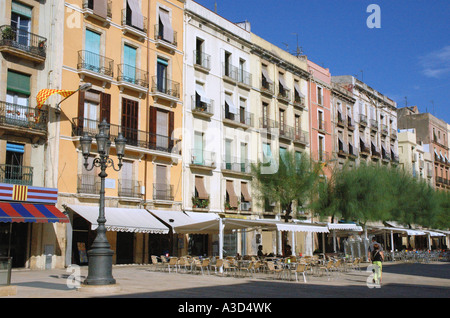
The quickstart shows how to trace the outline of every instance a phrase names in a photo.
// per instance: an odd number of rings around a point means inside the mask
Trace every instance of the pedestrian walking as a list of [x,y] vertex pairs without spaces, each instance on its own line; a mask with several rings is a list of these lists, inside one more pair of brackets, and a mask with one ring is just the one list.
[[373,267],[374,274],[373,281],[375,283],[377,283],[381,285],[382,279],[382,263],[384,260],[384,254],[379,244],[375,243],[373,247],[373,250],[370,257]]

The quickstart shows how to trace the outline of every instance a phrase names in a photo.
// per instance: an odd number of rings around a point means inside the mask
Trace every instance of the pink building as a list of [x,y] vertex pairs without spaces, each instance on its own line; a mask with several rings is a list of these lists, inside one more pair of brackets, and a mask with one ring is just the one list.
[[[311,158],[316,161],[320,161],[326,164],[332,159],[333,144],[332,135],[332,127],[331,116],[332,112],[331,105],[331,75],[330,71],[308,60],[308,71],[312,74],[308,83],[310,112],[309,110],[310,126],[310,144]],[[330,165],[325,165],[324,170],[327,178],[331,177],[331,172]]]

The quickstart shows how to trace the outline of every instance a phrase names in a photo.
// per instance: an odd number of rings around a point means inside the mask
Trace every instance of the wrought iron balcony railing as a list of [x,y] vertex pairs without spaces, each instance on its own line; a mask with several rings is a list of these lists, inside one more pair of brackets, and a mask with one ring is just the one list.
[[211,55],[205,53],[201,51],[195,50],[194,51],[194,65],[200,66],[201,67],[206,70],[211,70]]
[[148,72],[126,64],[119,64],[118,67],[118,76],[117,80],[126,82],[143,87],[144,88],[149,88],[149,83]]
[[267,133],[273,133],[277,132],[279,127],[279,123],[276,121],[266,118],[260,118],[260,125],[259,127],[264,130],[266,130]]
[[202,102],[198,95],[194,95],[191,97],[192,103],[191,102],[192,107],[192,111],[196,113],[201,113],[211,115],[215,114],[214,113],[214,101],[210,99],[209,103],[206,102]]
[[33,182],[33,167],[5,164],[0,164],[0,183],[23,185],[32,186]]
[[141,188],[141,183],[142,182],[131,179],[119,179],[118,182],[118,196],[123,197],[127,197],[138,198],[142,197]]
[[5,102],[0,102],[0,125],[9,125],[22,128],[27,128],[45,131],[47,130],[48,116],[48,111],[43,109],[40,110],[33,108]]
[[153,200],[173,201],[174,199],[174,189],[173,185],[161,183],[154,183],[153,186]]
[[0,47],[3,51],[3,48],[8,48],[15,49],[24,53],[39,57],[39,58],[44,59],[46,58],[47,40],[46,38],[32,33],[26,30],[18,28],[8,25],[4,25],[0,27]]
[[239,109],[237,114],[236,112],[236,114],[229,111],[226,106],[225,107],[224,105],[223,110],[224,119],[240,124],[248,126],[252,126],[253,124],[253,114],[242,109]]
[[164,42],[172,46],[177,46],[177,32],[175,31],[173,31],[173,39],[168,39],[164,38],[164,33],[162,28],[160,28],[159,24],[155,24],[154,27],[154,32],[155,40],[162,42]]
[[[178,146],[179,140],[169,136],[165,136],[135,129],[125,127],[113,124],[110,124],[110,139],[112,143],[121,131],[126,139],[127,139],[126,144],[132,146],[165,152],[168,153],[179,153],[177,146]],[[73,118],[73,136],[82,136],[86,132],[92,137],[99,133],[98,128],[99,121],[82,118]]]
[[245,173],[247,174],[251,172],[251,162],[248,160],[240,158],[234,157],[229,157],[225,156],[223,159],[222,164],[222,170],[227,170],[240,173]]
[[261,92],[263,92],[271,95],[274,94],[274,84],[268,81],[263,77],[261,81],[261,84],[260,88]]
[[78,193],[87,194],[98,194],[100,193],[101,181],[100,177],[96,175],[84,174],[78,174],[77,179],[77,191]]
[[166,78],[160,78],[157,76],[153,76],[152,79],[152,93],[159,93],[176,98],[180,98],[180,83],[170,80]]
[[89,51],[83,50],[78,51],[78,61],[77,68],[79,71],[84,70],[90,71],[102,75],[109,77],[113,77],[114,73],[114,60],[97,54]]
[[191,152],[191,164],[201,166],[213,168],[216,167],[216,153],[214,152],[206,151],[202,149],[192,149]]
[[[132,15],[130,14],[127,14],[127,10],[126,9],[122,9],[122,26],[127,26],[135,29],[141,32],[146,33],[147,33],[148,27],[148,21],[147,17],[146,17],[141,14],[142,20],[142,25],[134,25],[132,19]],[[132,14],[135,14],[134,11]]]

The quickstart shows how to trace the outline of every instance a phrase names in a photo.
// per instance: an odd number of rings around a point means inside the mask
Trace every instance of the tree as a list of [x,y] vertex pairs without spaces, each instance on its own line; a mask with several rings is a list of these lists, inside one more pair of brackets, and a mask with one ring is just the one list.
[[320,166],[310,160],[307,156],[303,155],[298,156],[293,152],[287,151],[279,157],[278,168],[268,173],[266,168],[272,163],[272,167],[275,163],[272,159],[270,163],[264,163],[260,162],[252,165],[253,186],[258,192],[257,198],[259,202],[275,202],[279,203],[286,223],[292,216],[293,212],[293,203],[295,202],[299,208],[306,209],[319,179],[320,171]]

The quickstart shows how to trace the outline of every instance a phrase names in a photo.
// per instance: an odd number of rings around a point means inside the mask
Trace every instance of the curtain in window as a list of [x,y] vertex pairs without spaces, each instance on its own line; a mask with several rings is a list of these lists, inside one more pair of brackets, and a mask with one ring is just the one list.
[[105,19],[107,18],[107,0],[94,0],[93,7],[93,13]]
[[144,29],[144,20],[140,6],[139,1],[137,0],[127,0],[127,2],[132,12],[131,22],[132,26],[142,30]]

